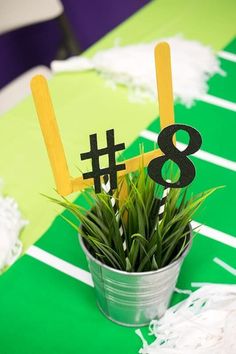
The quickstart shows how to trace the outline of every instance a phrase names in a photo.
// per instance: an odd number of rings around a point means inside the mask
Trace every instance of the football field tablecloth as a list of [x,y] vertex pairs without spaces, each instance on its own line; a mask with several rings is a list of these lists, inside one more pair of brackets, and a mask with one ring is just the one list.
[[[97,308],[94,291],[89,282],[88,266],[84,255],[79,245],[77,233],[68,226],[59,216],[55,218],[54,205],[47,202],[45,212],[51,209],[51,225],[41,238],[29,251],[4,274],[0,278],[0,354],[64,354],[121,353],[128,354],[137,353],[141,344],[133,329],[119,326],[106,319]],[[198,174],[190,189],[195,193],[216,186],[225,186],[210,197],[194,220],[204,225],[200,234],[195,237],[192,248],[183,265],[177,286],[183,289],[192,289],[192,283],[212,282],[236,284],[236,276],[232,273],[236,268],[236,225],[235,220],[236,172],[236,144],[235,140],[236,122],[236,96],[235,92],[236,63],[231,60],[220,59],[227,75],[223,77],[217,75],[210,80],[208,96],[198,100],[194,106],[189,109],[179,104],[175,105],[176,122],[192,125],[201,132],[203,140],[200,155],[192,157]],[[128,158],[138,154],[141,143],[147,151],[152,150],[159,130],[159,123],[155,116],[155,109],[148,103],[146,109],[141,104],[127,110],[134,115],[140,108],[141,112],[138,116],[140,120],[146,111],[150,118],[137,125],[141,135],[136,138],[131,134],[129,143],[133,140],[123,155]],[[228,35],[228,41],[222,39],[223,34],[219,32],[215,45],[215,49],[232,53],[236,59],[236,41]],[[148,7],[143,10],[143,20],[147,25],[141,40],[148,40],[151,32],[154,39],[154,24],[150,24],[147,20]],[[118,100],[112,98],[114,104],[127,101],[126,93],[117,90]],[[37,209],[31,223],[43,215],[42,205],[30,204]],[[46,175],[42,185],[51,180],[49,166],[40,160],[40,167],[45,165]],[[199,29],[199,34],[192,32],[192,37],[203,41],[203,29]],[[29,114],[32,103],[23,103],[23,112]],[[13,187],[8,187],[15,197],[19,196],[17,183]],[[160,16],[168,18],[164,5],[161,0]],[[116,34],[112,33],[100,44],[106,46]],[[39,138],[35,142],[38,151],[44,152],[38,131]],[[176,293],[172,300],[172,305],[185,297]],[[118,134],[120,141],[126,140],[129,130]],[[130,27],[134,26],[135,18],[141,22],[142,15],[136,15],[130,21]],[[59,87],[57,80],[63,80],[63,75],[50,84],[55,90]],[[210,43],[211,35],[209,27],[206,31],[205,41]],[[219,265],[219,260],[230,266],[231,272]],[[185,19],[191,8],[189,4],[182,15]],[[18,111],[7,116],[14,122]],[[20,205],[22,209],[27,211],[21,194]],[[72,152],[74,160],[77,153],[68,145],[68,152]],[[85,205],[83,197],[79,196],[76,202]],[[73,109],[65,108],[63,114],[73,113]],[[103,89],[99,78],[95,89]],[[119,28],[117,33],[122,35],[126,26]],[[179,136],[179,142],[186,143],[185,136]],[[36,138],[36,131],[33,123],[29,123],[31,127]],[[67,123],[60,117],[63,130]],[[163,35],[176,34],[168,30]],[[6,121],[0,127],[8,129]],[[2,163],[4,173],[9,169]],[[63,271],[54,269],[62,265]],[[57,103],[60,95],[57,91],[56,98]],[[107,88],[108,97],[113,96]],[[45,229],[45,224],[38,231]],[[76,144],[74,135],[72,143]],[[24,186],[22,193],[27,191]],[[211,9],[215,14],[217,9]],[[69,135],[69,129],[64,133]],[[155,8],[153,3],[150,8]],[[97,116],[102,116],[100,111]],[[28,190],[33,190],[31,185]]]

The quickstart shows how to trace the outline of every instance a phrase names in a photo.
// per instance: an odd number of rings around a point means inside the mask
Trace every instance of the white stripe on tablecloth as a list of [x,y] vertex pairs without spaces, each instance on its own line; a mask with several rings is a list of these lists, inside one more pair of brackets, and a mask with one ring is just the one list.
[[229,61],[236,62],[236,54],[229,52],[225,51],[221,51],[216,55],[221,58]]
[[82,269],[68,262],[61,259],[38,247],[33,245],[28,249],[27,254],[28,255],[54,268],[88,285],[94,287],[91,275],[89,272]]
[[213,260],[214,262],[223,268],[227,271],[235,276],[236,276],[236,269],[231,266],[223,261],[217,257],[216,256]]
[[198,232],[202,235],[215,240],[231,247],[236,248],[236,237],[223,232],[210,227],[205,225],[200,224],[199,222],[193,221],[192,220],[191,225],[194,228],[192,229],[198,228]]
[[[221,157],[207,152],[203,150],[200,150],[191,156],[195,156],[195,157],[208,162],[219,166],[233,171],[236,171],[236,162]],[[157,142],[158,134],[155,133],[148,130],[143,130],[140,134],[140,136],[144,138],[152,141]],[[177,142],[177,149],[182,150],[186,149],[187,145],[179,142]]]
[[232,284],[220,283],[203,282],[202,282],[191,282],[191,287],[195,288],[199,288],[207,285],[227,285],[225,286],[230,285],[232,286]]
[[226,109],[236,112],[236,103],[220,98],[212,95],[206,94],[205,95],[198,98],[199,100],[204,102],[210,104]]

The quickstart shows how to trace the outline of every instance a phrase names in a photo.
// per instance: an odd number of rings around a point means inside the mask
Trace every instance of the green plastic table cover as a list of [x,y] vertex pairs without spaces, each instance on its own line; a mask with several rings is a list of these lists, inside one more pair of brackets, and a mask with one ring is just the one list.
[[[26,254],[0,277],[0,354],[25,354],[50,353],[65,354],[80,353],[84,354],[101,353],[137,353],[141,344],[133,329],[119,326],[106,319],[97,309],[93,288]],[[176,122],[192,125],[201,132],[203,139],[203,157],[192,157],[198,174],[190,189],[195,192],[221,185],[225,186],[209,199],[195,220],[205,225],[203,232],[195,237],[192,248],[183,265],[178,282],[180,288],[191,289],[191,282],[206,282],[235,283],[236,277],[217,264],[214,259],[219,259],[236,268],[235,245],[236,227],[235,223],[236,163],[235,131],[236,127],[236,63],[232,60],[220,59],[227,76],[223,77],[216,75],[209,82],[209,94],[213,103],[198,101],[190,110],[179,104],[175,105]],[[88,270],[86,261],[78,242],[78,236],[59,216],[60,210],[43,198],[40,193],[53,195],[54,183],[31,96],[0,118],[0,175],[5,183],[4,192],[14,197],[18,202],[23,215],[30,222],[21,235],[25,251],[34,243],[39,248],[81,269]],[[143,143],[146,151],[152,150],[154,142],[139,133],[145,129],[147,133],[159,131],[158,108],[155,103],[136,104],[128,101],[127,91],[123,86],[112,91],[96,72],[56,74],[49,84],[72,176],[78,175],[79,154],[88,150],[88,135],[97,131],[102,146],[105,130],[114,127],[117,142],[125,142],[127,148],[124,155],[129,158],[139,153],[139,144]],[[188,39],[195,39],[210,45],[216,50],[236,54],[235,25],[236,1],[188,0],[159,0],[152,2],[89,49],[86,53],[89,57],[99,50],[113,46],[116,39],[120,38],[122,45],[149,41],[181,33]],[[182,299],[183,295],[175,294],[172,300],[172,304]],[[72,195],[80,203],[84,203],[82,196]]]

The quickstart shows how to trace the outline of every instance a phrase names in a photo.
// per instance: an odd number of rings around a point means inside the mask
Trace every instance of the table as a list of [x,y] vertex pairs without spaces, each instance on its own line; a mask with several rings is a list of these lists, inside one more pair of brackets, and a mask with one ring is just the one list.
[[[17,199],[24,216],[31,222],[21,235],[25,251],[36,241],[36,245],[0,278],[0,354],[73,353],[137,353],[141,343],[132,329],[118,326],[107,320],[96,308],[93,288],[54,268],[63,260],[79,269],[88,270],[85,258],[78,244],[77,234],[59,217],[60,211],[41,196],[40,192],[53,196],[54,184],[31,98],[30,97],[0,119],[0,175],[5,181],[5,192]],[[235,283],[235,276],[228,272],[213,260],[217,258],[236,268],[235,246],[236,235],[234,198],[236,194],[235,173],[236,168],[234,134],[236,126],[236,95],[235,91],[236,63],[231,60],[221,59],[223,68],[227,73],[226,77],[215,76],[209,81],[211,104],[208,97],[189,109],[179,104],[175,105],[176,121],[194,126],[201,132],[203,139],[202,150],[206,152],[201,158],[193,158],[197,171],[197,177],[191,188],[194,193],[214,186],[225,185],[224,189],[217,192],[207,201],[204,208],[196,217],[196,221],[204,224],[201,233],[196,236],[191,250],[184,263],[178,283],[179,288],[191,289],[191,282],[212,282]],[[146,151],[153,149],[150,132],[158,132],[157,107],[154,103],[139,104],[129,103],[126,89],[111,90],[95,72],[56,75],[49,84],[71,171],[76,176],[80,152],[87,151],[89,134],[96,131],[102,136],[106,129],[115,128],[117,142],[125,141],[127,148],[124,156],[129,157],[139,153],[139,143],[144,143]],[[123,45],[182,33],[187,39],[196,39],[211,46],[218,51],[222,50],[236,54],[235,25],[235,15],[236,5],[234,1],[218,2],[210,1],[158,0],[151,3],[88,50],[86,54],[91,57],[97,50],[112,47],[116,38],[120,38]],[[34,257],[48,257],[55,267],[49,266]],[[179,301],[183,296],[175,295],[171,303]],[[83,197],[74,195],[79,203],[84,203]]]

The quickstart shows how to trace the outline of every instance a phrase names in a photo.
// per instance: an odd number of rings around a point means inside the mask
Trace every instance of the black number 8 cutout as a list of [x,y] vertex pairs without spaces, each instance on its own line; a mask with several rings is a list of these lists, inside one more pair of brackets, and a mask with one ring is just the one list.
[[[164,155],[153,159],[148,166],[148,176],[156,182],[166,187],[179,188],[185,187],[190,184],[193,180],[196,174],[194,165],[187,156],[192,154],[196,152],[200,149],[202,143],[202,139],[200,134],[197,130],[190,126],[182,124],[175,124],[168,126],[161,131],[158,137],[157,142],[160,148]],[[166,161],[171,160],[178,165],[180,172],[180,176],[178,181],[172,183],[167,181],[163,179],[162,174],[162,168]],[[184,151],[179,151],[173,143],[173,137],[175,133],[180,130],[186,131],[189,135],[189,143]]]

